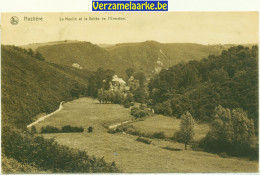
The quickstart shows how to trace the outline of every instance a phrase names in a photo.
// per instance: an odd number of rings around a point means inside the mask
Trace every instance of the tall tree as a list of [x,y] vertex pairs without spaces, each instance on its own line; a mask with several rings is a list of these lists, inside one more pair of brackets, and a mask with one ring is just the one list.
[[181,116],[180,131],[180,137],[181,141],[185,144],[185,151],[187,148],[187,144],[188,144],[193,140],[194,134],[194,120],[191,114],[187,111],[186,113]]

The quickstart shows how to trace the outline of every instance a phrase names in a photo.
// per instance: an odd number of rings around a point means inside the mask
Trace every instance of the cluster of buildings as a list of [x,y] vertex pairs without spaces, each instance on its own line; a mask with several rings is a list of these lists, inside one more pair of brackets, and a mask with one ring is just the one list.
[[128,80],[128,83],[127,83],[122,79],[124,78],[120,78],[116,75],[114,75],[110,84],[110,89],[114,90],[129,91],[131,86],[131,89],[136,89],[139,85],[139,83],[137,79],[136,81],[132,75]]

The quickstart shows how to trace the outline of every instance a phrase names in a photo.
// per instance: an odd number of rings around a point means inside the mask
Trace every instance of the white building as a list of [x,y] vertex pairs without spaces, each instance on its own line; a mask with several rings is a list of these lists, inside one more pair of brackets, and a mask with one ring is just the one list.
[[126,84],[126,82],[121,78],[120,78],[116,75],[114,75],[112,79],[111,88],[111,89],[116,90],[125,90]]

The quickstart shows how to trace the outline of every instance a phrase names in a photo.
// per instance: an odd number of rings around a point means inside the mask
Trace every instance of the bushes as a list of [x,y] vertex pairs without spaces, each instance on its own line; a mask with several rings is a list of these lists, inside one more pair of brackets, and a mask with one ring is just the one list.
[[39,170],[36,168],[27,164],[23,164],[19,162],[14,159],[10,158],[5,157],[7,156],[2,155],[1,157],[2,163],[2,173],[25,173],[23,172],[32,173],[36,173],[38,172],[39,174]]
[[131,128],[134,126],[131,125],[123,124],[114,128],[110,128],[108,129],[108,133],[113,134],[120,132],[125,132],[129,129],[127,128]]
[[142,142],[146,144],[150,144],[151,142],[152,141],[142,137],[139,137],[135,140],[138,141]]
[[57,128],[52,126],[47,125],[46,127],[42,127],[41,129],[41,133],[60,133],[60,129]]
[[37,133],[36,127],[33,125],[31,128],[32,135],[33,134]]
[[155,107],[155,113],[160,114],[166,115],[168,116],[172,115],[171,101],[169,99],[168,101],[161,103],[156,104]]
[[62,133],[77,132],[82,132],[85,130],[81,127],[72,127],[69,125],[65,125],[67,126],[62,127],[61,131]]
[[165,137],[165,136],[164,132],[157,132],[152,135],[152,136],[157,139],[164,139]]
[[149,109],[144,107],[140,105],[139,109],[138,107],[132,107],[131,110],[130,114],[134,116],[136,118],[141,118],[147,116],[151,116],[152,114],[152,113]]
[[63,133],[78,132],[84,132],[84,129],[81,127],[73,127],[69,125],[63,126],[61,130],[58,128],[51,126],[47,125],[46,127],[42,127],[41,129],[41,133]]
[[130,103],[125,103],[124,106],[125,108],[129,108],[131,106]]
[[91,132],[93,132],[93,127],[91,125],[88,129],[89,134]]
[[103,158],[97,158],[90,156],[84,151],[80,151],[76,149],[72,149],[68,147],[60,145],[52,139],[45,139],[42,137],[36,137],[30,134],[25,133],[21,134],[17,131],[11,130],[10,128],[4,127],[2,134],[2,152],[6,157],[10,158],[10,157],[23,164],[27,164],[35,167],[40,170],[45,171],[56,173],[84,173],[119,172],[119,169],[116,167],[114,162],[110,163],[106,163]]

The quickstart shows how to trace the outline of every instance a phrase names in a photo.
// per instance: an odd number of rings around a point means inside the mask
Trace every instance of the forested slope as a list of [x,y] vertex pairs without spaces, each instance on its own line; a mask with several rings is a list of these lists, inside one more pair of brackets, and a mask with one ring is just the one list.
[[174,66],[166,70],[161,71],[159,75],[154,78],[149,84],[150,98],[152,98],[155,108],[158,113],[164,113],[168,115],[180,116],[184,111],[189,110],[192,116],[203,121],[211,121],[213,112],[216,106],[220,105],[226,108],[241,108],[247,111],[248,117],[254,119],[256,125],[258,122],[258,46],[249,47],[239,46],[236,47],[232,47],[227,50],[224,50],[220,56],[211,55],[206,59],[199,61],[191,61],[187,63],[182,63]]
[[43,58],[40,60],[36,58],[35,54],[21,48],[12,46],[2,46],[1,50],[2,56],[1,64],[2,111],[2,130],[1,134],[2,162],[2,173],[9,173],[64,173],[115,172],[119,171],[113,162],[108,164],[101,158],[96,158],[92,156],[88,156],[86,152],[73,149],[58,144],[52,139],[45,139],[41,136],[36,136],[29,130],[25,127],[34,120],[35,115],[42,113],[49,113],[58,108],[60,102],[76,98],[87,93],[87,79],[89,71],[77,69],[65,66],[52,64],[45,62]]
[[77,63],[85,69],[94,71],[101,67],[101,68],[114,70],[114,72],[124,77],[126,68],[133,68],[137,70],[143,69],[147,74],[151,74],[158,65],[158,61],[162,62],[161,66],[166,67],[172,66],[183,61],[198,60],[211,54],[219,55],[226,46],[220,45],[206,45],[187,43],[161,43],[154,41],[148,41],[136,43],[125,43],[113,45],[109,45],[103,48],[89,42],[69,42],[65,41],[56,43],[36,44],[37,48],[33,45],[23,46],[27,48],[30,47],[35,49],[41,53],[45,58],[47,62],[72,66],[73,63]]
[[86,77],[88,72],[71,68],[67,68],[63,66],[53,65],[50,64],[32,57],[18,48],[9,46],[2,46],[2,118],[3,123],[12,123],[19,127],[23,127],[32,122],[32,118],[36,115],[43,112],[48,113],[58,108],[60,102],[70,98],[70,92],[76,85],[83,89],[87,87],[87,81]]

